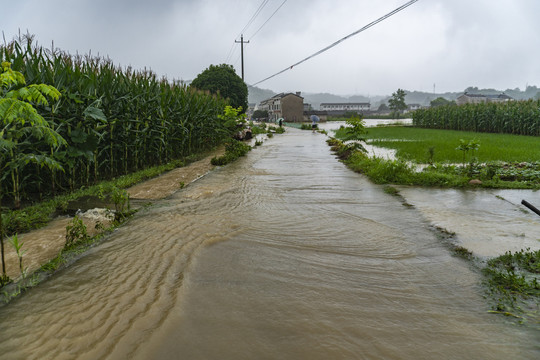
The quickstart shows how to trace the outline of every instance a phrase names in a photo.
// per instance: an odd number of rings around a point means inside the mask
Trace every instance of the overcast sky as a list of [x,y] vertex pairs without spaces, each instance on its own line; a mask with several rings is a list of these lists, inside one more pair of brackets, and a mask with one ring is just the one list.
[[[240,32],[249,43],[244,48],[246,83],[253,84],[292,65],[408,2],[403,0],[287,0],[275,15],[271,16],[285,0],[0,0],[0,28],[8,42],[21,30],[35,35],[38,42],[48,48],[54,40],[54,46],[73,54],[77,52],[107,55],[117,64],[139,68],[149,67],[159,75],[172,79],[191,80],[211,64],[232,63],[241,76],[240,47]],[[526,84],[540,86],[540,0],[420,0],[408,8],[316,57],[257,86],[275,91],[325,92],[343,95],[389,95],[398,88],[431,92],[462,91],[469,86],[502,89],[525,88]],[[246,30],[249,21],[263,3],[267,3]]]

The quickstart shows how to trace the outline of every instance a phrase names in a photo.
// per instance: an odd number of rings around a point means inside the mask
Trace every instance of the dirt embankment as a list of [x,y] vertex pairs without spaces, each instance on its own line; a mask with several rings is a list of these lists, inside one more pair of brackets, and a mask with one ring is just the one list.
[[[220,149],[213,152],[201,160],[192,163],[184,167],[174,169],[155,178],[151,179],[127,189],[131,199],[137,199],[149,201],[163,199],[209,172],[214,167],[210,162],[212,157],[224,154],[224,149]],[[27,273],[32,273],[57,255],[61,251],[65,244],[66,227],[73,218],[66,216],[53,219],[46,227],[17,236],[23,244],[22,248],[23,254],[23,266],[27,269]],[[6,270],[9,277],[15,280],[20,277],[19,262],[16,252],[9,242],[9,239],[5,239],[4,243],[6,251]],[[95,226],[98,221],[107,226],[107,220],[99,216],[99,212],[91,211],[83,214],[82,218],[91,236],[97,234]]]

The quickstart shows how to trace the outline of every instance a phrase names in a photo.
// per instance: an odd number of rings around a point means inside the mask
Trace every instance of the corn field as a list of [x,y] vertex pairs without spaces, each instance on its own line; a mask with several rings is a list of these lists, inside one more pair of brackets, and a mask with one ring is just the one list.
[[77,55],[73,56],[56,49],[45,49],[34,44],[31,36],[27,35],[0,47],[0,61],[10,62],[13,69],[22,72],[28,85],[42,83],[54,86],[62,93],[60,99],[49,107],[37,106],[39,112],[67,142],[67,146],[56,149],[38,141],[28,141],[18,144],[18,151],[47,156],[62,164],[63,171],[49,170],[30,164],[14,177],[8,174],[16,169],[5,170],[0,176],[0,183],[5,200],[19,198],[28,201],[69,191],[107,179],[171,161],[215,146],[221,143],[228,134],[223,121],[219,117],[227,103],[224,99],[191,89],[182,84],[161,79],[149,70],[136,71],[114,65],[108,58]]
[[540,100],[530,100],[526,101],[512,101],[504,103],[493,103],[467,104],[459,106],[442,106],[429,109],[422,109],[418,110],[413,113],[413,125],[424,128],[445,129],[479,132],[498,133],[503,133],[519,135],[540,136]]

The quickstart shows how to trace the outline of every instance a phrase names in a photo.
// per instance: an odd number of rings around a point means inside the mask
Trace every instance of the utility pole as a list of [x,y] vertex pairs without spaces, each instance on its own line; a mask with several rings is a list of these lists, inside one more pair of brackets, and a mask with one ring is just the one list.
[[243,34],[241,34],[241,41],[236,41],[235,39],[235,43],[241,43],[241,65],[242,79],[244,82],[244,52],[243,54],[244,43],[249,43],[249,41],[244,42],[243,38]]

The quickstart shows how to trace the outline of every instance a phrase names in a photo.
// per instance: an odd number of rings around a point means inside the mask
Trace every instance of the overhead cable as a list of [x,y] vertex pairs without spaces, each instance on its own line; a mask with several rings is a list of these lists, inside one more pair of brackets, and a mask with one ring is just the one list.
[[419,0],[412,0],[397,8],[389,13],[370,23],[358,30],[348,35],[328,46],[322,49],[302,60],[270,76],[251,85],[254,86],[270,79],[285,72],[285,71],[290,70],[294,67],[310,59],[323,53],[344,41],[358,34],[379,23],[401,11],[418,1]]
[[255,32],[250,38],[250,41],[268,22],[280,9],[287,1],[288,0],[284,0],[282,3],[274,12]]
[[[265,7],[269,0],[263,0],[263,1],[259,6],[248,22],[237,36],[236,38],[237,38],[243,34],[249,27],[262,10]],[[236,40],[235,40],[232,45],[226,58],[225,63],[228,63],[232,56],[233,56],[236,42]]]
[[249,27],[255,19],[259,14],[264,7],[268,2],[270,0],[263,0],[263,1],[252,17],[248,22],[244,28],[242,29],[241,34],[243,34]]

